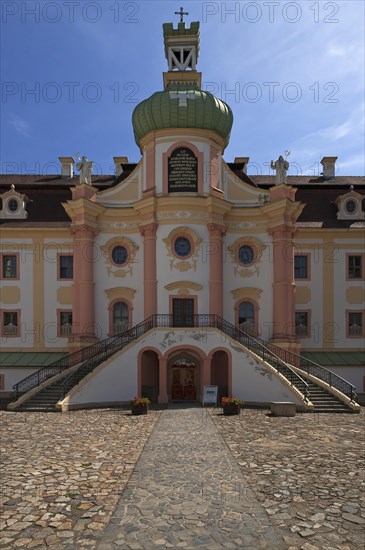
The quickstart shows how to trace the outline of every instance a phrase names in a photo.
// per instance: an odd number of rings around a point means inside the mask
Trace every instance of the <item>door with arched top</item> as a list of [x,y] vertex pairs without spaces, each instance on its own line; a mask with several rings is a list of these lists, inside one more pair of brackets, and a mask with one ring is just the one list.
[[141,359],[141,393],[143,397],[148,397],[152,403],[157,403],[158,399],[159,389],[159,360],[158,356],[156,352],[152,350],[147,350],[143,352]]
[[219,399],[225,396],[229,396],[229,376],[228,363],[229,365],[228,354],[223,350],[218,350],[214,352],[211,361],[211,384],[218,386],[218,395]]
[[197,398],[197,366],[195,362],[189,359],[183,358],[181,359],[176,359],[171,365],[170,387],[171,401],[195,401]]

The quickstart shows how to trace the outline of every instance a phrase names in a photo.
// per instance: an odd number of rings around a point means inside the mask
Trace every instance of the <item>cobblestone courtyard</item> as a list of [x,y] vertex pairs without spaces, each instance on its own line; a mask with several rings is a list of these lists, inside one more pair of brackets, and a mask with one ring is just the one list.
[[325,414],[319,415],[302,414],[292,418],[272,418],[267,411],[243,409],[237,417],[224,417],[219,409],[188,408],[149,412],[148,416],[132,417],[128,411],[116,410],[79,411],[66,414],[20,413],[1,412],[1,549],[25,548],[88,549],[108,550],[114,548],[138,549],[159,548],[255,549],[350,550],[363,548],[365,537],[364,410],[358,415]]

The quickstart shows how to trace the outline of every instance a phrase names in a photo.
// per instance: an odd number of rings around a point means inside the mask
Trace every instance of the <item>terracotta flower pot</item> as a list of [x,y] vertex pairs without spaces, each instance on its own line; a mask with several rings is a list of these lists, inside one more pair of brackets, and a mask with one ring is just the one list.
[[236,404],[232,403],[230,404],[224,404],[223,407],[223,414],[226,415],[238,415],[240,411],[240,404]]
[[132,415],[144,415],[148,413],[148,405],[141,404],[143,405],[132,405],[131,411],[132,413]]

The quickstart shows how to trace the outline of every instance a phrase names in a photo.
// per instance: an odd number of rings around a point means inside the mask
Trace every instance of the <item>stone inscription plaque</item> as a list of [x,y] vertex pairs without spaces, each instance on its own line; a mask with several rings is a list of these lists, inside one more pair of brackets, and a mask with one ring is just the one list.
[[175,150],[168,159],[168,192],[198,192],[198,160],[194,154],[189,148],[182,147]]

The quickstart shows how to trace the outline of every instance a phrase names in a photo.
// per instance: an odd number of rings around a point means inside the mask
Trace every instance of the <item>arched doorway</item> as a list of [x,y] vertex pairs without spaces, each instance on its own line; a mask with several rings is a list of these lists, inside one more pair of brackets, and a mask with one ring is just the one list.
[[168,367],[169,376],[168,377],[168,389],[169,399],[172,401],[196,401],[200,393],[200,359],[190,352],[183,352],[174,356],[169,360]]
[[159,360],[158,356],[156,352],[151,350],[146,350],[142,353],[141,362],[141,392],[142,396],[147,397],[151,400],[152,403],[157,403],[158,399],[159,389]]
[[218,385],[218,396],[220,400],[224,396],[229,396],[229,360],[227,352],[223,350],[218,350],[213,353],[211,361],[211,385]]

